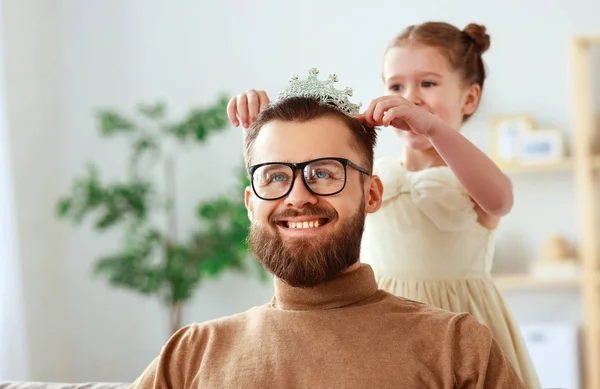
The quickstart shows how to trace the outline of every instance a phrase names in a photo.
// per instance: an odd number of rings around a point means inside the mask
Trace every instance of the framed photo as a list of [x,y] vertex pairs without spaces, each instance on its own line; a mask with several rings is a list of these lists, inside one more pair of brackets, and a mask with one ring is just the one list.
[[520,140],[522,135],[533,131],[535,123],[531,115],[506,115],[493,117],[491,123],[490,154],[491,158],[498,163],[507,164],[519,163],[520,145]]
[[561,162],[565,156],[565,143],[563,134],[561,130],[557,128],[541,128],[521,134],[519,145],[520,152],[519,163],[528,165],[535,164],[549,164]]

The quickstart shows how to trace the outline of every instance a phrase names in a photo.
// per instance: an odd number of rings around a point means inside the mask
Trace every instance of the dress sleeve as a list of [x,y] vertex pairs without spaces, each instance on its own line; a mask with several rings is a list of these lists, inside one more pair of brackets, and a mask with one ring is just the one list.
[[417,208],[441,230],[448,231],[462,230],[476,223],[478,217],[474,207],[475,205],[466,191],[460,184],[449,169],[445,168],[433,168],[416,173],[410,187],[410,194],[413,201]]
[[399,160],[394,158],[383,158],[376,161],[374,165],[374,174],[380,178],[383,184],[383,192],[382,201],[386,202],[399,196],[402,191],[402,185],[404,181],[406,172],[403,166],[401,165]]

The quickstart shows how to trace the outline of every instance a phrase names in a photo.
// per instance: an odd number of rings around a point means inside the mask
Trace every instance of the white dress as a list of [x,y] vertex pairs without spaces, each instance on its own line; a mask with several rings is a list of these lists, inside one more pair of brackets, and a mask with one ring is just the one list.
[[361,251],[361,261],[372,266],[380,287],[393,294],[429,304],[453,312],[468,312],[490,329],[517,372],[528,388],[540,388],[540,383],[518,326],[490,276],[494,251],[494,230],[490,230],[479,224],[473,201],[452,172],[448,167],[436,167],[414,172],[405,170],[398,158],[386,158],[376,161],[374,172],[382,179],[384,187],[382,206],[380,210],[367,216]]

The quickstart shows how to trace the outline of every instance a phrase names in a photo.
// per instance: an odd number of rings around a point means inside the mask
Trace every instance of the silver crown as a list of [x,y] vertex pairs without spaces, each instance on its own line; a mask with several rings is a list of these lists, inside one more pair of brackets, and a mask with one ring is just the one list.
[[291,77],[289,86],[279,93],[277,101],[292,97],[311,97],[318,98],[321,102],[334,105],[338,110],[351,117],[355,117],[359,112],[361,104],[354,104],[349,101],[348,96],[353,96],[353,90],[347,87],[343,90],[338,90],[334,88],[333,83],[337,82],[338,78],[336,74],[329,75],[328,79],[324,81],[319,81],[317,77],[319,70],[315,68],[310,69],[308,78],[301,82],[297,74]]

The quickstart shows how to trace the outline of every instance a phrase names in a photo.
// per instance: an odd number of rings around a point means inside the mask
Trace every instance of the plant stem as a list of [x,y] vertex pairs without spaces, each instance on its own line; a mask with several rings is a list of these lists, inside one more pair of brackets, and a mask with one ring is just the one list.
[[175,167],[174,158],[170,155],[165,156],[165,192],[167,201],[169,205],[166,211],[167,233],[168,240],[172,242],[176,242],[178,237],[177,228],[176,199],[176,190]]
[[[176,197],[176,190],[175,167],[174,159],[172,155],[168,154],[165,158],[165,195],[167,203],[166,214],[166,231],[165,254],[167,262],[174,255],[176,248],[178,235],[177,230]],[[182,302],[174,302],[169,305],[170,311],[170,315],[171,335],[181,328]],[[170,284],[168,287],[173,294],[174,285]],[[176,297],[172,294],[171,298]]]
[[171,336],[181,328],[182,302],[177,302],[169,306],[170,312],[170,316]]

